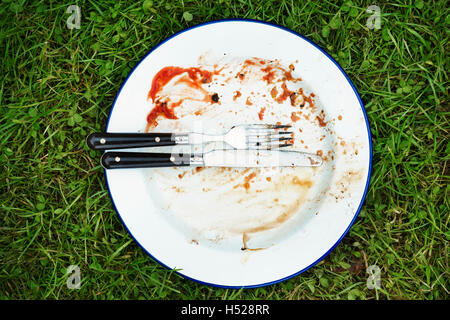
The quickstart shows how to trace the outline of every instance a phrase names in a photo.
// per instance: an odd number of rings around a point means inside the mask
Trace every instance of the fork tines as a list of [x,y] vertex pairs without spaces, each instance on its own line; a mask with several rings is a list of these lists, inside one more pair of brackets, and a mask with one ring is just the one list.
[[265,124],[256,124],[247,126],[247,147],[251,149],[274,149],[279,148],[288,147],[293,145],[293,140],[292,136],[293,132],[285,131],[280,131],[277,129],[286,129],[291,128],[291,125]]

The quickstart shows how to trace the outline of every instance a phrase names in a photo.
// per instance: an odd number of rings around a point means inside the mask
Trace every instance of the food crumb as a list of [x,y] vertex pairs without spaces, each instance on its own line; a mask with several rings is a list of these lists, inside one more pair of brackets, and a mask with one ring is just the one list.
[[271,95],[273,99],[275,99],[278,93],[278,89],[277,91],[276,87],[273,87],[270,92]]
[[211,97],[212,102],[217,103],[219,101],[219,97],[217,93],[214,93]]
[[320,128],[321,127],[325,127],[327,124],[328,123],[324,121],[325,115],[323,111],[323,109],[320,114],[320,116],[316,116],[317,121],[318,120]]
[[292,112],[291,115],[291,119],[293,122],[297,122],[300,118],[295,112]]
[[235,76],[238,77],[242,80],[245,78],[245,74],[243,73],[239,73]]
[[263,120],[264,114],[266,108],[264,107],[262,107],[259,112],[258,115],[260,120]]
[[245,177],[244,180],[245,181],[244,183],[244,187],[248,192],[248,190],[250,187],[250,182],[256,175],[255,171],[254,173],[253,171],[252,173]]
[[275,77],[275,73],[270,66],[267,67],[260,70],[266,73],[264,77],[263,75],[263,80],[267,81],[268,84],[272,83]]

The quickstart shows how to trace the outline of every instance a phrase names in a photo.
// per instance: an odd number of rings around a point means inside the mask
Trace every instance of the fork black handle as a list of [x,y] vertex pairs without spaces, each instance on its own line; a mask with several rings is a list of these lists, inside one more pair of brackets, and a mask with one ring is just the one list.
[[176,143],[172,134],[170,133],[155,133],[95,133],[91,134],[86,138],[86,142],[89,147],[94,150],[120,149],[131,148],[146,147],[169,146],[175,145]]
[[191,154],[156,153],[132,152],[113,152],[105,152],[101,158],[101,163],[104,168],[109,169],[138,168],[146,168],[169,167],[190,166]]

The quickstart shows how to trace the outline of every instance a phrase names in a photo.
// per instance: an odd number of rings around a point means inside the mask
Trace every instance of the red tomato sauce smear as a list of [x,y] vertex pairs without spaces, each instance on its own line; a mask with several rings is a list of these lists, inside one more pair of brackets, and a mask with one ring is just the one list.
[[[212,80],[212,76],[217,73],[201,69],[197,67],[185,68],[173,66],[168,66],[160,70],[153,78],[151,88],[148,94],[148,99],[151,99],[155,106],[149,113],[147,117],[147,129],[156,124],[156,120],[160,115],[168,119],[177,119],[173,109],[183,103],[183,99],[176,102],[157,100],[157,95],[163,90],[164,86],[168,84],[173,78],[181,74],[186,73],[188,77],[188,81],[182,81],[192,88],[201,90],[203,92],[207,92],[201,86],[201,84],[210,83]],[[217,102],[217,94],[208,97],[208,102]]]

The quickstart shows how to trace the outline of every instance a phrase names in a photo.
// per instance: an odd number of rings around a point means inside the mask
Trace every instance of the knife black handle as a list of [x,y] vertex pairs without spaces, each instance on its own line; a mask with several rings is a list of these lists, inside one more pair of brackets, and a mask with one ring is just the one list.
[[101,158],[101,163],[104,168],[109,169],[136,168],[146,168],[169,167],[190,166],[191,154],[155,153],[125,152],[116,152],[112,151],[110,152],[105,152]]
[[94,150],[121,149],[130,148],[147,147],[170,146],[175,145],[176,143],[171,133],[93,133],[86,137],[86,142],[89,147]]

